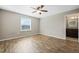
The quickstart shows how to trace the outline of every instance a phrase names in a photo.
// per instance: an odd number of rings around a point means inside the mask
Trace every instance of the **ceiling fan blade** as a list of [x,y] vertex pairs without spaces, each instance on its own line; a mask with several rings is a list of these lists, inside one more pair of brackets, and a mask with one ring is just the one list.
[[41,8],[39,7],[35,8],[38,10]]
[[45,7],[43,6],[45,5],[41,5],[41,8]]
[[38,10],[43,8],[45,6],[43,5],[39,6],[36,8]]
[[31,12],[34,13],[38,11],[36,11]]
[[43,12],[49,12],[46,10],[39,10]]
[[43,13],[39,12],[40,15]]

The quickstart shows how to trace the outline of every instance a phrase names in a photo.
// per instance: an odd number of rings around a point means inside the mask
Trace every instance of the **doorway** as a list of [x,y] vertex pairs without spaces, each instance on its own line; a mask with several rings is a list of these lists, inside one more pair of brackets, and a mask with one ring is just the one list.
[[69,40],[78,42],[78,14],[70,14],[72,15],[67,15],[66,18],[66,39]]

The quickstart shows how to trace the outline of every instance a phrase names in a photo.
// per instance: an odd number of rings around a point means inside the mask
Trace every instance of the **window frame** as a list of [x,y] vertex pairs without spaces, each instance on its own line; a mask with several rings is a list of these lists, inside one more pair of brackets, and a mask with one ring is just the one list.
[[26,17],[26,21],[28,18],[31,22],[32,24],[31,18],[28,17],[24,15],[21,15],[20,17],[20,30],[21,32],[26,31],[31,31],[31,23],[30,25],[30,29],[24,29],[23,31],[21,21],[23,19],[21,17]]

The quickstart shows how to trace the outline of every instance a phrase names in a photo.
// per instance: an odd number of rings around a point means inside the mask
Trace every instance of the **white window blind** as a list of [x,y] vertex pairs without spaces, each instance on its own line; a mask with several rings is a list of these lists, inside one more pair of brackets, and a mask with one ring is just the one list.
[[21,16],[21,31],[30,31],[31,29],[31,19],[30,18],[25,16]]

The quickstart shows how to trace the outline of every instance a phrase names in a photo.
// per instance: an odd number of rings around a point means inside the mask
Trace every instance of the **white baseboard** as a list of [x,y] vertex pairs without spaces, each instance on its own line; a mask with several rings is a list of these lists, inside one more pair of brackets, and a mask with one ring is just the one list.
[[39,34],[40,33],[35,33],[37,34],[32,34],[28,36],[22,36],[14,37],[3,39],[0,40],[1,41],[9,40],[14,39],[26,37],[28,37]]
[[66,40],[66,37],[61,37],[50,35],[40,33],[40,34],[48,36],[53,37],[60,39]]

